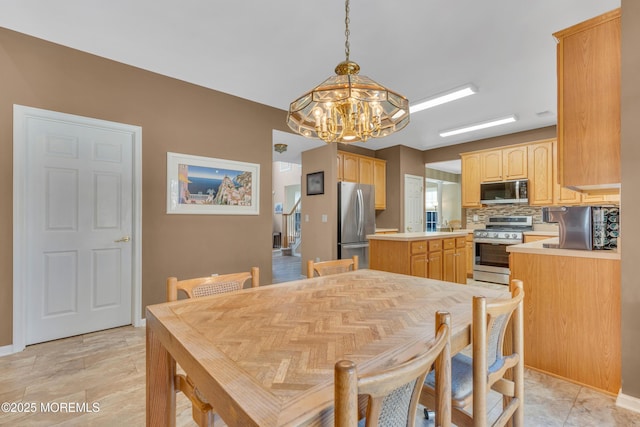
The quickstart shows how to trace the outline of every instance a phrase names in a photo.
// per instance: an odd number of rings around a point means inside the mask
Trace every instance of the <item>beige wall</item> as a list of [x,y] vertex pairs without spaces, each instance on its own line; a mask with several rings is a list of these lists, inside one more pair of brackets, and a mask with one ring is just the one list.
[[[142,161],[143,180],[142,197],[143,208],[142,281],[143,306],[164,301],[166,276],[190,277],[244,270],[254,265],[261,268],[261,283],[271,283],[272,183],[272,129],[285,130],[285,112],[67,48],[0,28],[0,178],[0,191],[4,196],[0,209],[0,273],[4,279],[0,285],[0,346],[12,344],[12,186],[13,104],[23,105],[141,126],[143,130]],[[261,165],[260,216],[165,215],[166,151],[257,163]],[[242,120],[248,116],[254,122],[248,127]]]
[[387,187],[387,192],[386,209],[383,211],[378,211],[376,217],[376,227],[381,228],[398,228],[401,232],[404,228],[404,174],[420,176],[424,178],[425,173],[425,169],[421,151],[405,146],[400,145],[376,151],[376,157],[387,161],[386,181]]
[[[329,144],[318,148],[302,152],[302,191],[301,233],[302,237],[301,246],[301,273],[306,275],[306,262],[310,259],[323,261],[337,258],[337,148],[336,144]],[[308,196],[306,194],[306,174],[324,171],[324,194]],[[322,222],[322,215],[327,215],[327,222]]]
[[637,217],[640,210],[640,193],[637,188],[640,181],[640,126],[637,121],[640,116],[640,52],[640,3],[636,0],[622,0],[622,44],[621,157],[622,182],[621,205],[621,225],[624,238],[622,247],[622,393],[640,399],[640,267],[637,262],[640,258],[640,246],[634,244],[640,240],[640,222]]

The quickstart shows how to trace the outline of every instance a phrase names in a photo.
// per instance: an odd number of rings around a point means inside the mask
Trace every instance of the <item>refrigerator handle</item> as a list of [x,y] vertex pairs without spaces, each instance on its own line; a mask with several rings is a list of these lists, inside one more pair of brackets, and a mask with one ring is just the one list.
[[358,235],[361,239],[362,240],[363,229],[364,225],[364,220],[363,216],[364,212],[364,204],[362,191],[359,187],[357,190],[358,206],[358,224],[357,231]]

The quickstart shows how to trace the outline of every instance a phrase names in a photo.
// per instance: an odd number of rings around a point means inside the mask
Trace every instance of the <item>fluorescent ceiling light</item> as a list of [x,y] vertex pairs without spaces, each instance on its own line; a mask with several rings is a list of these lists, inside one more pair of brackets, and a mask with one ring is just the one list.
[[516,115],[511,115],[506,117],[505,117],[475,124],[455,129],[441,131],[440,134],[441,137],[446,137],[464,133],[496,126],[514,122],[518,119]]
[[466,85],[435,96],[420,102],[414,105],[410,106],[410,113],[414,113],[420,111],[442,104],[456,100],[477,93],[477,88],[471,84]]

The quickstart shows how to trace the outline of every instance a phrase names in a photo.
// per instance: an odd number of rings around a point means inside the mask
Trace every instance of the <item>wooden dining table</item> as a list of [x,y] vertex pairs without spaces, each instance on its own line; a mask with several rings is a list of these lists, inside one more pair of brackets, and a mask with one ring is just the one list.
[[509,293],[495,290],[373,270],[359,270],[351,272],[247,289],[238,292],[148,306],[146,310],[147,389],[146,418],[148,426],[175,426],[175,398],[174,377],[177,363],[187,373],[228,426],[272,426],[333,425],[334,365],[338,360],[347,359],[356,362],[360,373],[377,370],[402,361],[421,350],[435,335],[435,313],[439,310],[451,313],[453,354],[470,344],[471,303],[473,295],[483,295],[489,298],[506,298]]

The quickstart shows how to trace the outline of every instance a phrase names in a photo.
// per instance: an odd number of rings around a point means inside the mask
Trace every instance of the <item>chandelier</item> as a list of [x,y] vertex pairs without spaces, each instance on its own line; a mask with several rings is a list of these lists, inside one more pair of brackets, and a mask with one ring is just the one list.
[[360,68],[358,64],[350,60],[349,29],[349,0],[345,1],[346,16],[345,21],[345,48],[346,60],[338,64],[335,69],[336,75],[328,78],[318,86],[291,103],[287,118],[287,124],[294,131],[306,137],[323,139],[327,143],[338,142],[347,144],[389,135],[404,128],[409,122],[409,102],[407,98],[382,86],[366,76],[359,75]]

